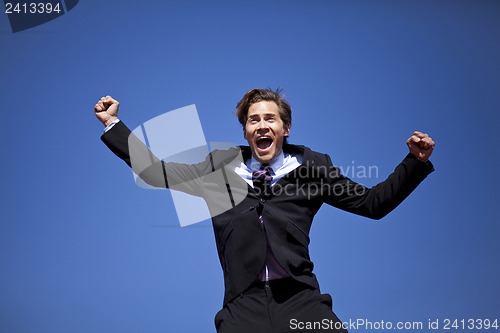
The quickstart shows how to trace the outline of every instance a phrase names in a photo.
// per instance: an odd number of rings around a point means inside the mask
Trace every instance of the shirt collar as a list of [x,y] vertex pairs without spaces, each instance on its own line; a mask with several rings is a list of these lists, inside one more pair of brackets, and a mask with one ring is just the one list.
[[[284,161],[285,157],[283,151],[283,149],[277,157],[276,157],[269,163],[274,173],[278,170],[284,165]],[[256,170],[260,168],[261,164],[261,163],[256,160],[253,155],[252,156],[249,161],[248,166],[251,170]]]

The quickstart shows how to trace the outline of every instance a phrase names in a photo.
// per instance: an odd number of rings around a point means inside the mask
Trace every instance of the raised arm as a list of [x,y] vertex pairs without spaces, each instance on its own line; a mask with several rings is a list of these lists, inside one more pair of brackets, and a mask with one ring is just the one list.
[[[176,163],[165,163],[155,156],[147,146],[133,134],[130,130],[124,123],[120,121],[102,135],[101,140],[107,145],[109,149],[130,166],[136,174],[148,184],[155,187],[168,188],[174,188],[198,196],[200,195],[197,179],[202,175],[208,171],[204,169],[211,167],[205,163],[191,165]],[[110,96],[106,96],[101,98],[95,106],[94,111],[98,119],[107,127],[118,119],[118,114],[119,102]]]
[[333,166],[330,158],[326,156],[328,164],[332,170],[331,175],[328,179],[328,186],[331,191],[326,191],[324,202],[344,210],[360,215],[374,219],[379,219],[385,216],[400,204],[434,169],[432,164],[428,159],[432,152],[435,145],[434,141],[426,134],[419,132],[415,132],[407,141],[410,152],[396,168],[392,174],[384,181],[371,188],[359,184],[340,174],[339,170]]

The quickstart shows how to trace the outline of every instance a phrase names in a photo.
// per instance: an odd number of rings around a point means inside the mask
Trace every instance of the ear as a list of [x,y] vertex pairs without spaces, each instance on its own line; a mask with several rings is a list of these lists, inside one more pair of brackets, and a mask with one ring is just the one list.
[[290,133],[290,129],[291,125],[289,122],[287,125],[286,123],[283,127],[284,133],[284,137],[288,137]]

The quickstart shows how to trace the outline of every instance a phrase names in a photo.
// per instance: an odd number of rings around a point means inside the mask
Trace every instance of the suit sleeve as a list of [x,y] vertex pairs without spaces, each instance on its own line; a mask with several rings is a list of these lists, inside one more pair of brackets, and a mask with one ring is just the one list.
[[197,196],[201,196],[200,189],[199,178],[213,170],[213,165],[210,154],[205,161],[198,164],[165,163],[156,157],[144,143],[136,137],[124,123],[120,121],[109,130],[101,136],[101,139],[112,152],[130,166],[135,173],[148,184],[155,187],[164,188],[169,188],[182,191]]
[[333,166],[330,157],[326,155],[327,162],[329,173],[327,176],[327,187],[324,193],[324,201],[329,204],[343,210],[373,219],[381,219],[398,206],[429,174],[434,171],[434,167],[430,161],[422,162],[411,154],[408,154],[389,176],[386,180],[371,188],[359,184],[340,174],[340,170]]

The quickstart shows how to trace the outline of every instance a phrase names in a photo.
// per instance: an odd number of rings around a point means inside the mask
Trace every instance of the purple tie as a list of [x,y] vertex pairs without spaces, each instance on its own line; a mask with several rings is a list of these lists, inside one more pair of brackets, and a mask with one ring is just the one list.
[[[269,280],[281,278],[289,276],[287,272],[279,264],[273,254],[270,246],[268,237],[266,232],[265,236],[266,238],[266,250],[265,263],[264,267],[257,277],[258,281],[269,281]],[[271,175],[272,169],[269,164],[265,163],[261,165],[260,169],[253,171],[252,176],[255,191],[256,191],[261,199],[265,197],[269,196],[271,182],[273,178]],[[264,231],[264,222],[262,214],[263,205],[259,204],[257,211],[259,215],[259,219]]]
[[263,163],[259,170],[253,170],[252,177],[254,188],[260,196],[267,196],[269,191],[272,178],[271,174],[272,168],[268,163]]

